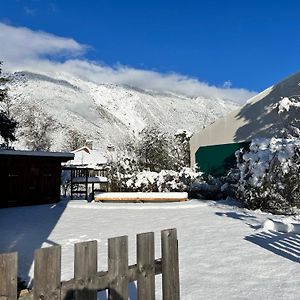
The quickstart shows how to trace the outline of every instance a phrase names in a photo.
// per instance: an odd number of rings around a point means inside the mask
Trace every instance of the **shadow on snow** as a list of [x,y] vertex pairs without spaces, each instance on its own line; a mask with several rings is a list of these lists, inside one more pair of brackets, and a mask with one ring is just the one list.
[[278,255],[295,262],[300,263],[300,235],[296,234],[287,233],[273,232],[260,232],[255,234],[245,237],[245,240],[249,241],[257,245]]
[[[245,237],[244,239],[269,251],[277,255],[281,256],[294,262],[300,263],[300,235],[292,233],[270,232],[261,231],[251,235]],[[245,212],[216,212],[216,215],[228,217],[234,219],[243,221],[247,225],[252,228],[257,230],[257,229],[261,228],[261,224],[257,220],[255,216]]]
[[39,248],[41,248],[44,243],[48,246],[59,245],[48,238],[54,228],[57,224],[66,207],[67,203],[68,202],[62,201],[55,204],[48,204],[42,205],[7,208],[0,209],[0,253],[18,252],[18,274],[25,282],[29,283],[31,279],[29,275],[34,256],[34,251]]

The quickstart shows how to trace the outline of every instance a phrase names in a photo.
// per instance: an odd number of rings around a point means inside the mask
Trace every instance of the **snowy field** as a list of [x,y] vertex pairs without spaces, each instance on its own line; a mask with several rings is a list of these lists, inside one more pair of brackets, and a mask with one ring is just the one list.
[[[250,211],[236,207],[233,202],[226,201],[222,202],[192,200],[184,203],[145,204],[88,203],[79,201],[63,201],[56,205],[46,205],[0,209],[0,252],[19,251],[19,274],[29,282],[32,275],[32,259],[33,251],[41,246],[62,245],[62,275],[64,280],[73,277],[73,244],[80,241],[98,240],[99,262],[99,270],[107,270],[107,238],[123,235],[129,235],[129,264],[135,263],[135,242],[137,233],[154,231],[156,242],[156,258],[160,257],[160,230],[177,227],[178,231],[180,265],[181,299],[300,299],[299,285],[300,281],[300,235],[293,233],[267,232],[262,225],[271,215]],[[161,276],[156,276],[157,289],[161,289]],[[130,292],[132,296],[136,286],[131,285]],[[293,220],[289,218],[281,218],[284,222]],[[157,298],[161,299],[161,293],[157,290]]]

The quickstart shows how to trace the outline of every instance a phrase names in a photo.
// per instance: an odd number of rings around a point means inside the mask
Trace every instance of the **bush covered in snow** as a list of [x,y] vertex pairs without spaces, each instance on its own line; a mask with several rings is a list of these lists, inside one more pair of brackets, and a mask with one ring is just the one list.
[[196,172],[194,168],[189,168],[189,140],[192,134],[185,130],[180,130],[172,137],[154,128],[145,128],[139,135],[137,141],[127,140],[125,144],[121,145],[114,151],[108,153],[108,175],[111,191],[134,191],[155,192],[188,191],[192,183],[196,181],[202,181],[202,173]]
[[251,209],[260,209],[276,213],[293,213],[295,208],[300,206],[300,138],[282,138],[260,139],[253,140],[248,151],[241,151],[237,153],[238,168],[240,172],[240,178],[238,183],[237,192],[238,197]]
[[202,181],[202,173],[198,172],[191,168],[184,168],[180,171],[168,170],[162,170],[159,172],[144,171],[138,172],[133,173],[130,178],[125,182],[126,186],[129,191],[152,192],[189,192],[191,186],[194,182],[198,181]]
[[111,191],[124,191],[131,192],[135,191],[144,192],[160,192],[183,191],[189,191],[190,186],[197,181],[202,181],[202,173],[198,172],[194,169],[185,167],[179,171],[169,170],[162,170],[158,172],[147,170],[141,170],[140,167],[135,159],[123,153],[124,154],[116,154],[115,159],[110,158],[108,169],[108,177]]
[[300,129],[299,131],[300,125],[299,119],[300,105],[300,98],[297,94],[293,96],[289,97],[282,97],[273,107],[277,112],[280,116],[280,119],[282,124],[282,128],[281,132],[280,137],[300,137]]
[[107,174],[109,183],[109,187],[111,191],[127,191],[128,189],[126,183],[131,177],[133,173],[138,172],[139,169],[137,165],[136,159],[130,155],[127,151],[121,152],[116,152],[114,151],[108,155],[108,159]]

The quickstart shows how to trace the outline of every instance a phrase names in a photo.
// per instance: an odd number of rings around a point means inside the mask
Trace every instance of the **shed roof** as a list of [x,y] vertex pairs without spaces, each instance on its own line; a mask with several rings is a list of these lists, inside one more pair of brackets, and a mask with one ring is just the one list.
[[74,153],[74,157],[70,162],[69,160],[68,165],[76,166],[80,166],[95,167],[101,165],[107,164],[107,160],[99,150],[95,149],[91,149],[86,146],[84,146],[80,148],[73,151],[71,152]]
[[74,158],[74,154],[73,153],[65,152],[59,152],[41,151],[37,151],[17,150],[7,150],[3,149],[1,150],[0,151],[0,155],[7,156],[24,156],[39,157],[43,157],[56,158],[62,161],[66,161]]

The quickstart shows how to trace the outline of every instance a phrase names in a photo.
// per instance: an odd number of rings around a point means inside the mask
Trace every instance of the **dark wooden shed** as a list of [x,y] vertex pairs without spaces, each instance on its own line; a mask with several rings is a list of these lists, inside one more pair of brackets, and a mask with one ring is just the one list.
[[60,189],[61,163],[70,160],[74,158],[74,154],[70,153],[56,152],[32,151],[8,150],[0,150],[0,207],[40,204],[58,202],[60,199]]

